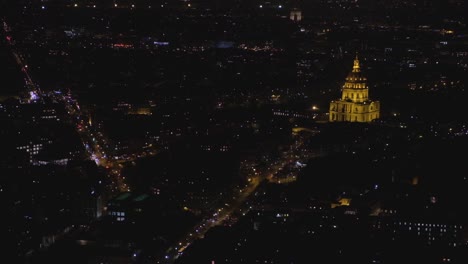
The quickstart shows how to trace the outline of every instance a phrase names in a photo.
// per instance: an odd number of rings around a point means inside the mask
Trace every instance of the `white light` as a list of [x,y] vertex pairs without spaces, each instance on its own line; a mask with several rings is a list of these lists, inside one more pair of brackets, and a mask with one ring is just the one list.
[[258,6],[261,8],[263,8],[263,5]]
[[30,100],[34,101],[38,99],[39,99],[39,97],[37,93],[33,91],[30,91]]
[[280,5],[277,7],[281,9],[282,7],[282,5]]
[[45,8],[45,6],[40,7],[42,8],[43,11]]

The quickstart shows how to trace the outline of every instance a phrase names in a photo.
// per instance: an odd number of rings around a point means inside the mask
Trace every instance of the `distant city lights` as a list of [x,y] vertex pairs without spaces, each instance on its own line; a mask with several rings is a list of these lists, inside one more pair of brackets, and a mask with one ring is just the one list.
[[38,92],[32,91],[30,91],[30,99],[31,101],[35,101],[39,99],[39,97],[37,93]]
[[159,46],[165,46],[169,45],[169,42],[166,42],[154,41],[153,44]]

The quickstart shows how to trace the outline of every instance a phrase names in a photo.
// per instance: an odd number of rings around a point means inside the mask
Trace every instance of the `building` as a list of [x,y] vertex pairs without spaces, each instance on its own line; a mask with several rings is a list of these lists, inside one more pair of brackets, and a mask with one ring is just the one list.
[[[43,148],[44,144],[39,142],[28,141],[30,142],[25,144],[19,144],[21,145],[17,147],[17,150],[21,150],[27,152],[29,156],[29,159],[30,163],[33,163],[35,158]],[[47,142],[50,143],[51,143],[51,141]]]
[[295,22],[300,22],[302,19],[302,12],[301,10],[297,8],[293,8],[290,12],[290,20],[294,21]]
[[329,121],[332,122],[370,122],[380,117],[380,101],[373,101],[369,99],[368,88],[366,81],[368,79],[361,74],[360,63],[357,56],[355,57],[353,69],[347,77],[342,89],[342,95],[341,99],[330,102]]
[[144,218],[147,211],[150,206],[148,206],[151,199],[147,199],[151,197],[146,194],[136,194],[127,192],[121,194],[115,198],[110,201],[107,205],[107,214],[112,222],[116,222],[131,223],[139,220]]
[[463,225],[439,220],[428,220],[427,218],[418,220],[414,219],[407,219],[400,217],[378,217],[373,219],[371,227],[376,234],[385,235],[393,240],[401,239],[405,240],[414,239],[425,242],[429,245],[444,245],[452,247],[466,246],[467,240]]

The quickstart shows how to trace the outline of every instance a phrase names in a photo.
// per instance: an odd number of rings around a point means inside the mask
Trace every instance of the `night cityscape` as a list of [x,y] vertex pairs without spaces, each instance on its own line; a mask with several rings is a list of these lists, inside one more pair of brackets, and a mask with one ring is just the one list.
[[68,264],[252,264],[425,263],[468,263],[468,217],[465,196],[468,192],[468,113],[463,110],[468,98],[468,1],[462,0],[0,0],[0,203],[2,211],[0,263]]

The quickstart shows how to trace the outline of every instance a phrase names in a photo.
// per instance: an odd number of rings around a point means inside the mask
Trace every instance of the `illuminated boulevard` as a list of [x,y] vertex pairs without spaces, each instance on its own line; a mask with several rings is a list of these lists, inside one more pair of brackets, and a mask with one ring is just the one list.
[[21,69],[25,76],[26,87],[28,88],[30,97],[27,101],[30,103],[41,100],[46,96],[55,102],[63,104],[69,115],[69,118],[79,135],[87,152],[89,159],[94,161],[98,165],[106,168],[109,179],[109,183],[104,199],[106,200],[121,192],[128,192],[130,189],[125,182],[125,178],[120,174],[125,162],[131,162],[138,158],[155,154],[156,150],[149,150],[137,155],[137,154],[132,155],[123,159],[111,156],[108,151],[109,147],[108,141],[103,134],[91,121],[84,111],[80,107],[79,103],[73,97],[70,93],[65,94],[59,91],[46,92],[42,91],[38,85],[31,77],[28,66],[25,62],[22,55],[15,49],[15,43],[10,34],[11,29],[6,22],[3,22],[3,29],[15,60]]
[[231,201],[226,201],[225,206],[214,210],[205,218],[191,229],[175,246],[169,248],[163,258],[156,262],[166,264],[173,263],[179,258],[190,245],[198,239],[203,239],[206,233],[212,228],[222,224],[228,220],[243,216],[252,208],[249,204],[249,198],[256,194],[262,182],[267,181],[273,183],[287,183],[292,181],[290,177],[296,178],[297,174],[302,166],[298,167],[293,176],[287,177],[282,180],[278,178],[286,167],[294,164],[306,161],[311,158],[323,156],[326,154],[319,152],[315,153],[303,148],[305,139],[297,137],[292,145],[289,146],[288,150],[283,152],[281,156],[268,168],[261,172],[254,168],[252,173],[248,176],[248,185],[234,192],[238,194],[234,196]]

